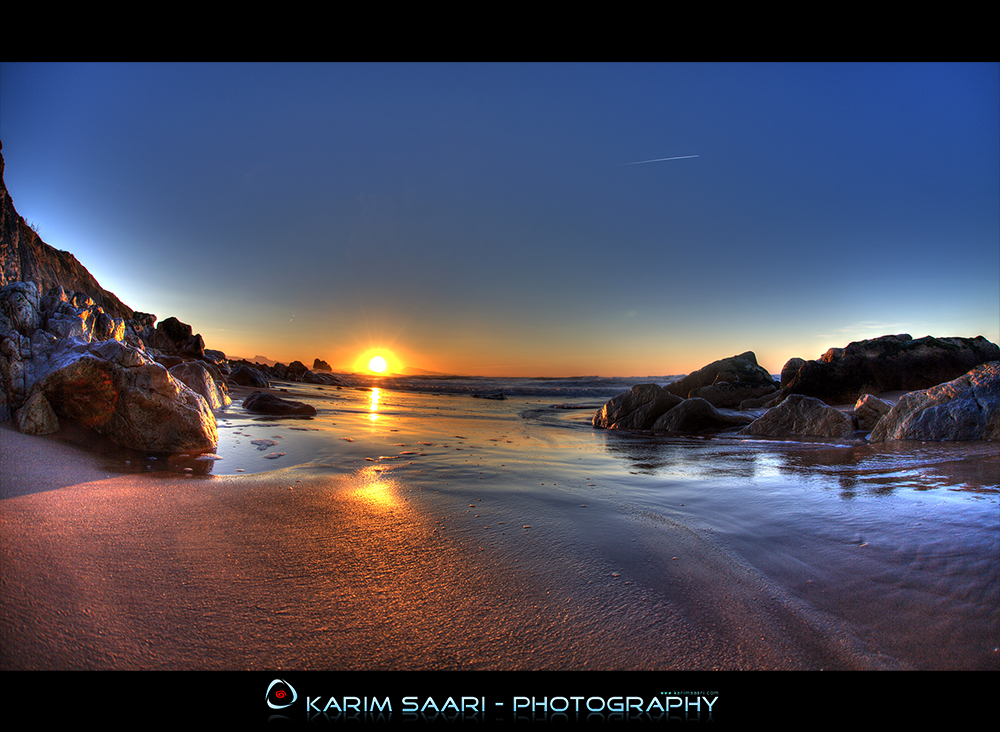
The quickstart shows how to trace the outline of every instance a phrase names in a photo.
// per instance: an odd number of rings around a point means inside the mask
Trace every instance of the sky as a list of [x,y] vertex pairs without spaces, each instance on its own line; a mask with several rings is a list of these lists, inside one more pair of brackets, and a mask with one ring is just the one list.
[[135,310],[187,321],[209,346],[234,357],[329,362],[336,371],[361,371],[363,356],[383,352],[392,367],[487,376],[676,375],[751,349],[773,374],[791,357],[818,358],[826,349],[885,334],[984,337],[1000,343],[1000,64],[50,64],[0,63],[0,134],[7,186],[16,208],[51,246],[72,252],[105,288]]

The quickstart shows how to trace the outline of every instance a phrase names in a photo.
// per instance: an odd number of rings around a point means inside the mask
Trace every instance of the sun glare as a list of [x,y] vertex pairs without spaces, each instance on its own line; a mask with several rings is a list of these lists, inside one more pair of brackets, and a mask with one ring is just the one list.
[[380,345],[369,348],[359,353],[354,362],[354,372],[372,375],[387,375],[401,373],[404,367],[403,363],[395,352]]

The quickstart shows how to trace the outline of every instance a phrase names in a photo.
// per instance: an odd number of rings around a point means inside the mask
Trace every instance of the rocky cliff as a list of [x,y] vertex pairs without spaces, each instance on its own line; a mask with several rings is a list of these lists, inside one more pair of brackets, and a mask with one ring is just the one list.
[[0,152],[0,286],[19,281],[34,281],[42,294],[54,287],[61,286],[68,292],[84,292],[111,317],[130,319],[134,312],[113,294],[103,289],[82,264],[70,253],[58,250],[44,242],[16,211],[3,179],[4,161]]

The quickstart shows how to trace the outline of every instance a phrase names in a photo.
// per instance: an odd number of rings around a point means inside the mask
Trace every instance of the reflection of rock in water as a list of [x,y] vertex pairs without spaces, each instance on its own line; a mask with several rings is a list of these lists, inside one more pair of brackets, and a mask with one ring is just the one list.
[[954,490],[1000,492],[1000,457],[993,443],[896,443],[881,445],[854,442],[841,444],[819,441],[748,441],[731,438],[655,437],[615,432],[602,432],[604,449],[611,455],[624,461],[631,473],[683,477],[688,480],[721,478],[744,479],[775,474],[798,480],[824,478],[819,484],[826,488],[838,486],[848,499],[858,492],[881,494],[903,489],[924,490],[945,487]]

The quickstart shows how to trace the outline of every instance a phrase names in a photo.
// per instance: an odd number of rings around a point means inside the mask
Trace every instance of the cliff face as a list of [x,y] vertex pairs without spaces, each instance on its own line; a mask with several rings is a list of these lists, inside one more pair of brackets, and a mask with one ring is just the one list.
[[68,292],[85,292],[110,316],[128,319],[132,317],[133,311],[118,300],[115,295],[103,289],[82,264],[70,253],[58,250],[43,242],[16,211],[3,179],[4,161],[0,152],[0,287],[16,281],[34,281],[43,295],[52,287],[61,286]]

